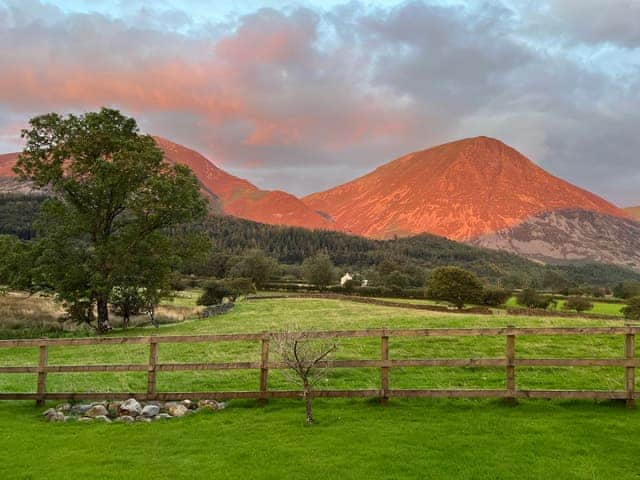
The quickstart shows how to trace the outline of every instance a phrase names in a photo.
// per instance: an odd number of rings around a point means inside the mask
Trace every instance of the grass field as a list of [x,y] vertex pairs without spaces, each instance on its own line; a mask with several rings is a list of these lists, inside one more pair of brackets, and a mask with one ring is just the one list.
[[[622,304],[593,301],[593,309],[583,313],[585,315],[593,314],[602,315],[608,315],[622,317],[624,317],[620,310],[625,306]],[[514,296],[507,301],[506,306],[515,308],[520,307],[516,301],[516,297]],[[561,312],[565,311],[564,308],[565,300],[558,300],[557,307],[558,311]]]
[[[305,427],[302,403],[295,401],[271,401],[263,409],[248,401],[232,401],[225,411],[161,423],[125,425],[45,424],[33,403],[0,402],[0,478],[291,478],[470,478],[477,479],[598,478],[637,478],[640,473],[640,434],[640,414],[614,402],[570,401],[524,401],[512,408],[497,400],[392,400],[386,408],[371,400],[315,400],[317,425]],[[281,329],[292,321],[304,329],[344,329],[374,327],[395,327],[593,325],[621,325],[615,320],[452,315],[316,299],[282,299],[243,302],[227,315],[160,327],[161,334],[256,332]],[[408,368],[391,370],[391,388],[503,388],[504,369],[478,368]],[[503,357],[504,338],[459,338],[391,339],[391,358]],[[549,388],[619,389],[623,384],[622,368],[518,368],[517,377],[521,388]],[[621,357],[623,349],[621,337],[518,337],[517,354],[523,357]],[[257,389],[258,371],[159,373],[158,390]],[[241,343],[160,345],[159,362],[256,360],[260,352],[258,343]],[[49,364],[146,363],[148,354],[146,346],[51,347]],[[49,374],[50,391],[132,391],[144,389],[144,373],[93,374]],[[342,369],[331,372],[320,388],[378,388],[379,370]],[[341,340],[336,358],[379,358],[379,339]],[[0,365],[20,365],[36,363],[36,349],[0,349]],[[0,375],[0,391],[35,391],[35,375]],[[290,389],[282,376],[270,371],[270,389]],[[130,329],[126,335],[146,335],[157,332],[149,328]]]

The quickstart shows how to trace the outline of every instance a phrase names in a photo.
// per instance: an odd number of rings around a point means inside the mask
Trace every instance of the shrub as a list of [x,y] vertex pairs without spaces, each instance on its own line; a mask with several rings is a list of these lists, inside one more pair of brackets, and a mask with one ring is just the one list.
[[585,311],[593,309],[593,305],[587,298],[581,297],[569,297],[565,303],[564,308],[568,310],[574,310],[579,313]]
[[522,306],[529,308],[543,309],[547,309],[552,302],[551,298],[539,294],[536,290],[531,288],[528,288],[521,291],[517,296],[517,303]]
[[626,319],[633,320],[640,320],[640,296],[637,296],[630,299],[628,305],[622,308],[621,311]]
[[215,280],[211,280],[205,284],[203,293],[197,300],[197,305],[214,305],[222,303],[225,297],[233,296],[233,293],[223,281]]
[[505,304],[507,300],[511,297],[512,293],[510,290],[499,288],[488,287],[483,290],[482,294],[481,303],[482,305],[496,307]]

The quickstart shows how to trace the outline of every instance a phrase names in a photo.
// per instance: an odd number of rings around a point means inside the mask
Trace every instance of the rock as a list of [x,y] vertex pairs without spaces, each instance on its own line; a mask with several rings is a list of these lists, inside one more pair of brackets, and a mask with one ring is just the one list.
[[90,409],[85,412],[85,416],[93,418],[102,417],[102,416],[106,417],[108,415],[108,411],[106,407],[104,405],[100,404],[93,405],[95,406],[90,407]]
[[45,418],[47,421],[52,422],[64,422],[65,420],[65,415],[61,412],[54,410],[53,409],[53,413],[49,413]]
[[220,409],[220,405],[217,401],[213,400],[200,400],[198,403],[198,408],[202,410],[202,409],[211,410],[216,410]]
[[173,418],[172,416],[166,413],[161,413],[154,417],[154,420],[167,420]]
[[167,404],[167,413],[173,417],[181,417],[188,413],[189,409],[183,405],[181,404],[177,404],[173,403],[171,404]]
[[135,421],[135,420],[132,416],[124,415],[119,417],[114,421],[118,422],[127,423],[131,423]]
[[133,398],[131,398],[123,402],[120,406],[120,410],[121,414],[132,416],[139,416],[142,412],[142,407],[138,401]]
[[193,409],[195,408],[195,404],[190,400],[188,399],[186,399],[181,402],[185,407],[189,409]]
[[225,409],[227,407],[227,403],[225,402],[218,402],[218,408],[221,409]]
[[107,409],[109,413],[110,416],[114,417],[118,416],[122,402],[117,401],[115,402],[111,402],[107,405]]
[[73,417],[69,416],[64,416],[64,420],[62,421],[67,422],[73,419]]
[[91,404],[76,404],[71,407],[70,412],[73,415],[77,415],[84,416],[85,413],[91,408]]
[[135,418],[136,423],[137,422],[150,422],[152,421],[151,418],[146,417],[142,416],[139,416]]
[[48,408],[42,415],[45,417],[47,417],[52,415],[56,413],[57,411],[57,410],[53,408]]
[[105,415],[99,415],[101,416],[96,416],[95,419],[97,421],[101,421],[107,423],[111,423],[111,420]]
[[80,417],[79,419],[78,417],[78,422],[91,422],[95,419],[88,417]]
[[159,414],[160,410],[159,406],[155,405],[146,405],[142,410],[142,415],[146,417],[153,417]]
[[64,413],[67,413],[71,411],[72,405],[69,403],[64,403],[60,404],[55,407],[56,409],[57,410]]

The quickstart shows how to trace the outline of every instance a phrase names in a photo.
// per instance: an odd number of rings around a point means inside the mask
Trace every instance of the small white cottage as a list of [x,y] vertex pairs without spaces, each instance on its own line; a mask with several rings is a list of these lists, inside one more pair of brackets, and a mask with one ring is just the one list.
[[353,280],[353,279],[352,275],[348,272],[341,277],[340,282],[341,286],[344,286],[347,281]]

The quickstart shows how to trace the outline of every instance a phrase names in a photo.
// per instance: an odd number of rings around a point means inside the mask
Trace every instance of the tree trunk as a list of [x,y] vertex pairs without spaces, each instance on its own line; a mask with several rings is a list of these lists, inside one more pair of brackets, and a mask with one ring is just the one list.
[[107,332],[111,330],[111,326],[109,324],[109,320],[108,301],[106,297],[100,294],[97,298],[97,311],[98,315],[97,324],[97,328],[99,333],[103,333]]
[[311,425],[313,423],[312,400],[312,390],[311,385],[305,382],[304,389],[304,394],[306,410],[306,420],[308,425]]

